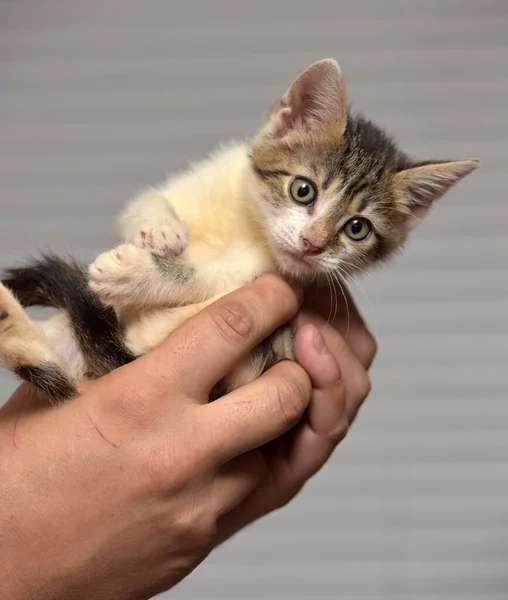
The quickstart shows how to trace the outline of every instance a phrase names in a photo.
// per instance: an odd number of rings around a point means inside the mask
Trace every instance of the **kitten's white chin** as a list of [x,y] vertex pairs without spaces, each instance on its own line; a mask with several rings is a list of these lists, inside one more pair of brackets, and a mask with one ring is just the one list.
[[279,250],[276,254],[277,263],[282,274],[300,279],[307,279],[311,277],[315,274],[315,269],[309,264],[305,262],[303,258],[298,258],[288,253]]

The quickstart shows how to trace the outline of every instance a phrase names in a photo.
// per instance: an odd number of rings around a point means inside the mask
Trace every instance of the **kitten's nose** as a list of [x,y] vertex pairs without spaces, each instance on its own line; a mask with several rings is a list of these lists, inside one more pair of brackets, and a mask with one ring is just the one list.
[[319,254],[323,251],[323,248],[315,246],[315,245],[311,243],[308,239],[304,238],[302,239],[303,249],[303,256],[309,256]]

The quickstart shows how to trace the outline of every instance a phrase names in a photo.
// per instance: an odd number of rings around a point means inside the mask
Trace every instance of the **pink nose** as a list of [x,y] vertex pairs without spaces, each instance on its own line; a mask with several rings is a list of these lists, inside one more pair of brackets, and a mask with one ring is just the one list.
[[303,256],[309,256],[319,254],[321,253],[323,249],[312,244],[308,239],[304,238],[302,239],[303,247]]

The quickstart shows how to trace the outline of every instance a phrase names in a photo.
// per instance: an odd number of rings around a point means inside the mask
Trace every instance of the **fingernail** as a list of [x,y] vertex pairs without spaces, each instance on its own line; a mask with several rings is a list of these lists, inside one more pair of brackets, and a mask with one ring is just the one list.
[[316,329],[315,334],[314,342],[314,346],[318,353],[323,354],[327,352],[327,347],[324,339],[321,333]]

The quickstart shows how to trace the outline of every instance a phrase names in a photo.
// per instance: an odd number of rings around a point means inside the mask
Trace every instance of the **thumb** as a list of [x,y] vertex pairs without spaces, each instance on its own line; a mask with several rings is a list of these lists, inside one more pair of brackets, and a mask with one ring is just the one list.
[[170,391],[177,391],[183,396],[206,402],[213,386],[231,371],[234,366],[255,346],[281,325],[289,321],[296,313],[301,303],[301,296],[286,282],[276,275],[264,275],[255,281],[221,298],[207,306],[180,326],[159,346],[130,366],[132,375],[139,381],[140,372],[151,377],[143,377],[144,383],[156,394],[166,394]]

